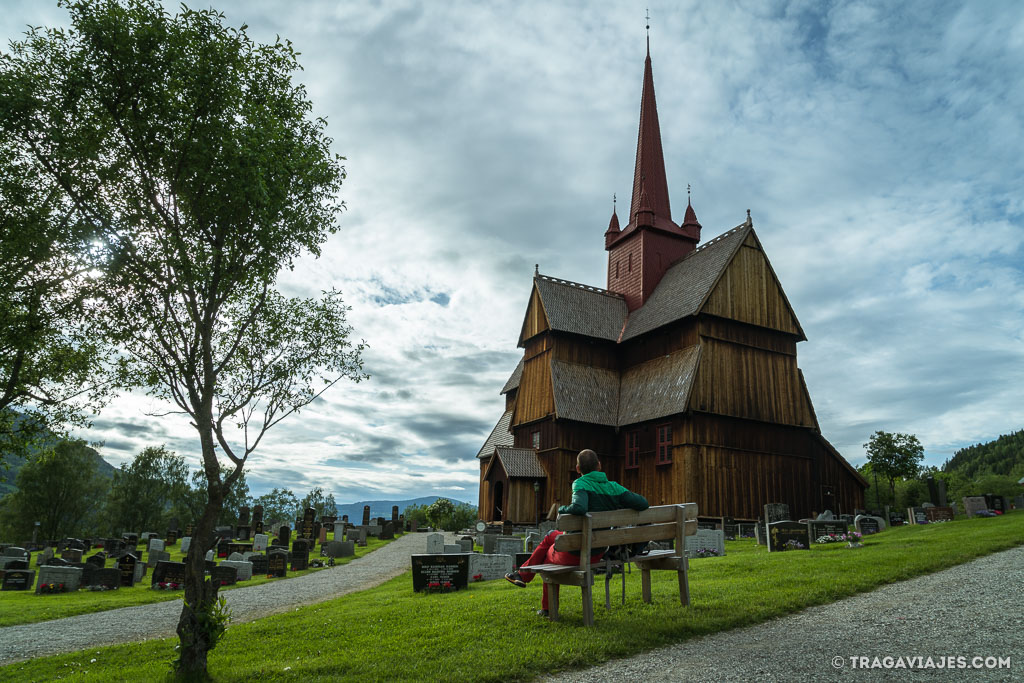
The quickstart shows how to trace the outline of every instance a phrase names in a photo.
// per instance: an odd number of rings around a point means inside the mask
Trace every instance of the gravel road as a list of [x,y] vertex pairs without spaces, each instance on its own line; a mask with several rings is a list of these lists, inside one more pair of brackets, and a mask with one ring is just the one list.
[[[991,555],[930,575],[884,586],[874,591],[784,617],[759,625],[715,634],[587,669],[538,678],[544,682],[597,681],[607,682],[726,681],[824,681],[939,680],[1024,681],[1024,546]],[[896,659],[920,657],[924,665],[930,656],[937,667],[939,658],[962,657],[967,668],[901,668]],[[977,656],[1010,658],[1010,668],[970,669]],[[872,667],[877,656],[880,668],[865,668],[860,663],[863,656]]]
[[[235,622],[245,622],[279,612],[287,611],[297,606],[322,602],[352,592],[376,586],[410,569],[410,555],[426,552],[426,534],[404,534],[392,542],[348,564],[281,581],[274,581],[222,592]],[[32,624],[0,628],[0,665],[8,664],[38,656],[75,651],[91,647],[170,636],[174,634],[183,603],[179,599],[164,602],[123,608]]]

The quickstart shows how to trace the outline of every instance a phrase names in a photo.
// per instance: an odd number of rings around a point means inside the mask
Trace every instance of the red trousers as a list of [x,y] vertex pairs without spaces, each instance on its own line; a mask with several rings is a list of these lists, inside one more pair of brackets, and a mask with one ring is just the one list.
[[[544,564],[554,564],[570,566],[578,565],[580,561],[579,555],[564,551],[558,551],[553,548],[554,541],[562,532],[554,529],[546,535],[532,553],[528,560],[524,564],[528,566]],[[534,578],[535,574],[526,570],[519,569],[519,575],[524,582],[529,583]],[[548,584],[544,582],[542,596],[542,609],[548,610]],[[603,552],[596,552],[591,554],[591,561],[597,561],[603,556]]]

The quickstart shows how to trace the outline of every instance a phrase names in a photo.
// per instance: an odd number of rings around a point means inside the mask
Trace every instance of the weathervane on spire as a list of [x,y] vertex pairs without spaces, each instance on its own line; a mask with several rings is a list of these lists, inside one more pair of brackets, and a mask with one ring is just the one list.
[[688,182],[687,187],[688,199],[688,203],[690,202],[691,192],[691,186]]
[[617,200],[616,193],[613,193],[613,213],[615,213]]
[[646,21],[647,39],[647,43],[648,55],[649,53],[649,42],[650,34],[649,36],[650,27],[650,23],[649,8],[647,8],[645,17]]

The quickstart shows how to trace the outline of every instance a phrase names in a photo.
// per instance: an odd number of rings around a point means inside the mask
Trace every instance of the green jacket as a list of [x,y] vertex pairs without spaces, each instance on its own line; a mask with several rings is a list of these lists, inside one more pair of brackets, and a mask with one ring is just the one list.
[[608,480],[606,474],[601,471],[594,471],[578,477],[572,484],[573,493],[571,504],[562,506],[557,510],[561,514],[585,515],[589,512],[606,511],[627,508],[637,510],[645,510],[650,506],[643,496],[631,492],[620,484]]

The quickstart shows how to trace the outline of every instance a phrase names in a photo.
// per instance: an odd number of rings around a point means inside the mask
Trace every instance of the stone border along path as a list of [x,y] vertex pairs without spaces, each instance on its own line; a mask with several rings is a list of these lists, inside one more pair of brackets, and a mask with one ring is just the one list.
[[[643,681],[652,683],[670,681],[862,681],[917,680],[1024,681],[1024,545],[931,574],[889,585],[826,605],[817,606],[758,625],[720,632],[586,669],[537,678],[544,682],[595,681]],[[992,669],[884,668],[885,659],[919,657],[923,660],[964,656],[969,668],[974,657],[1010,657],[1010,668]],[[880,658],[883,668],[855,669],[850,657]],[[597,629],[601,620],[599,605],[596,616]]]
[[[297,577],[229,590],[222,593],[235,623],[245,622],[374,587],[409,570],[411,554],[426,552],[426,533],[407,533],[388,544],[344,565]],[[182,608],[180,599],[97,612],[44,622],[0,628],[0,666],[41,656],[121,643],[173,636]]]

